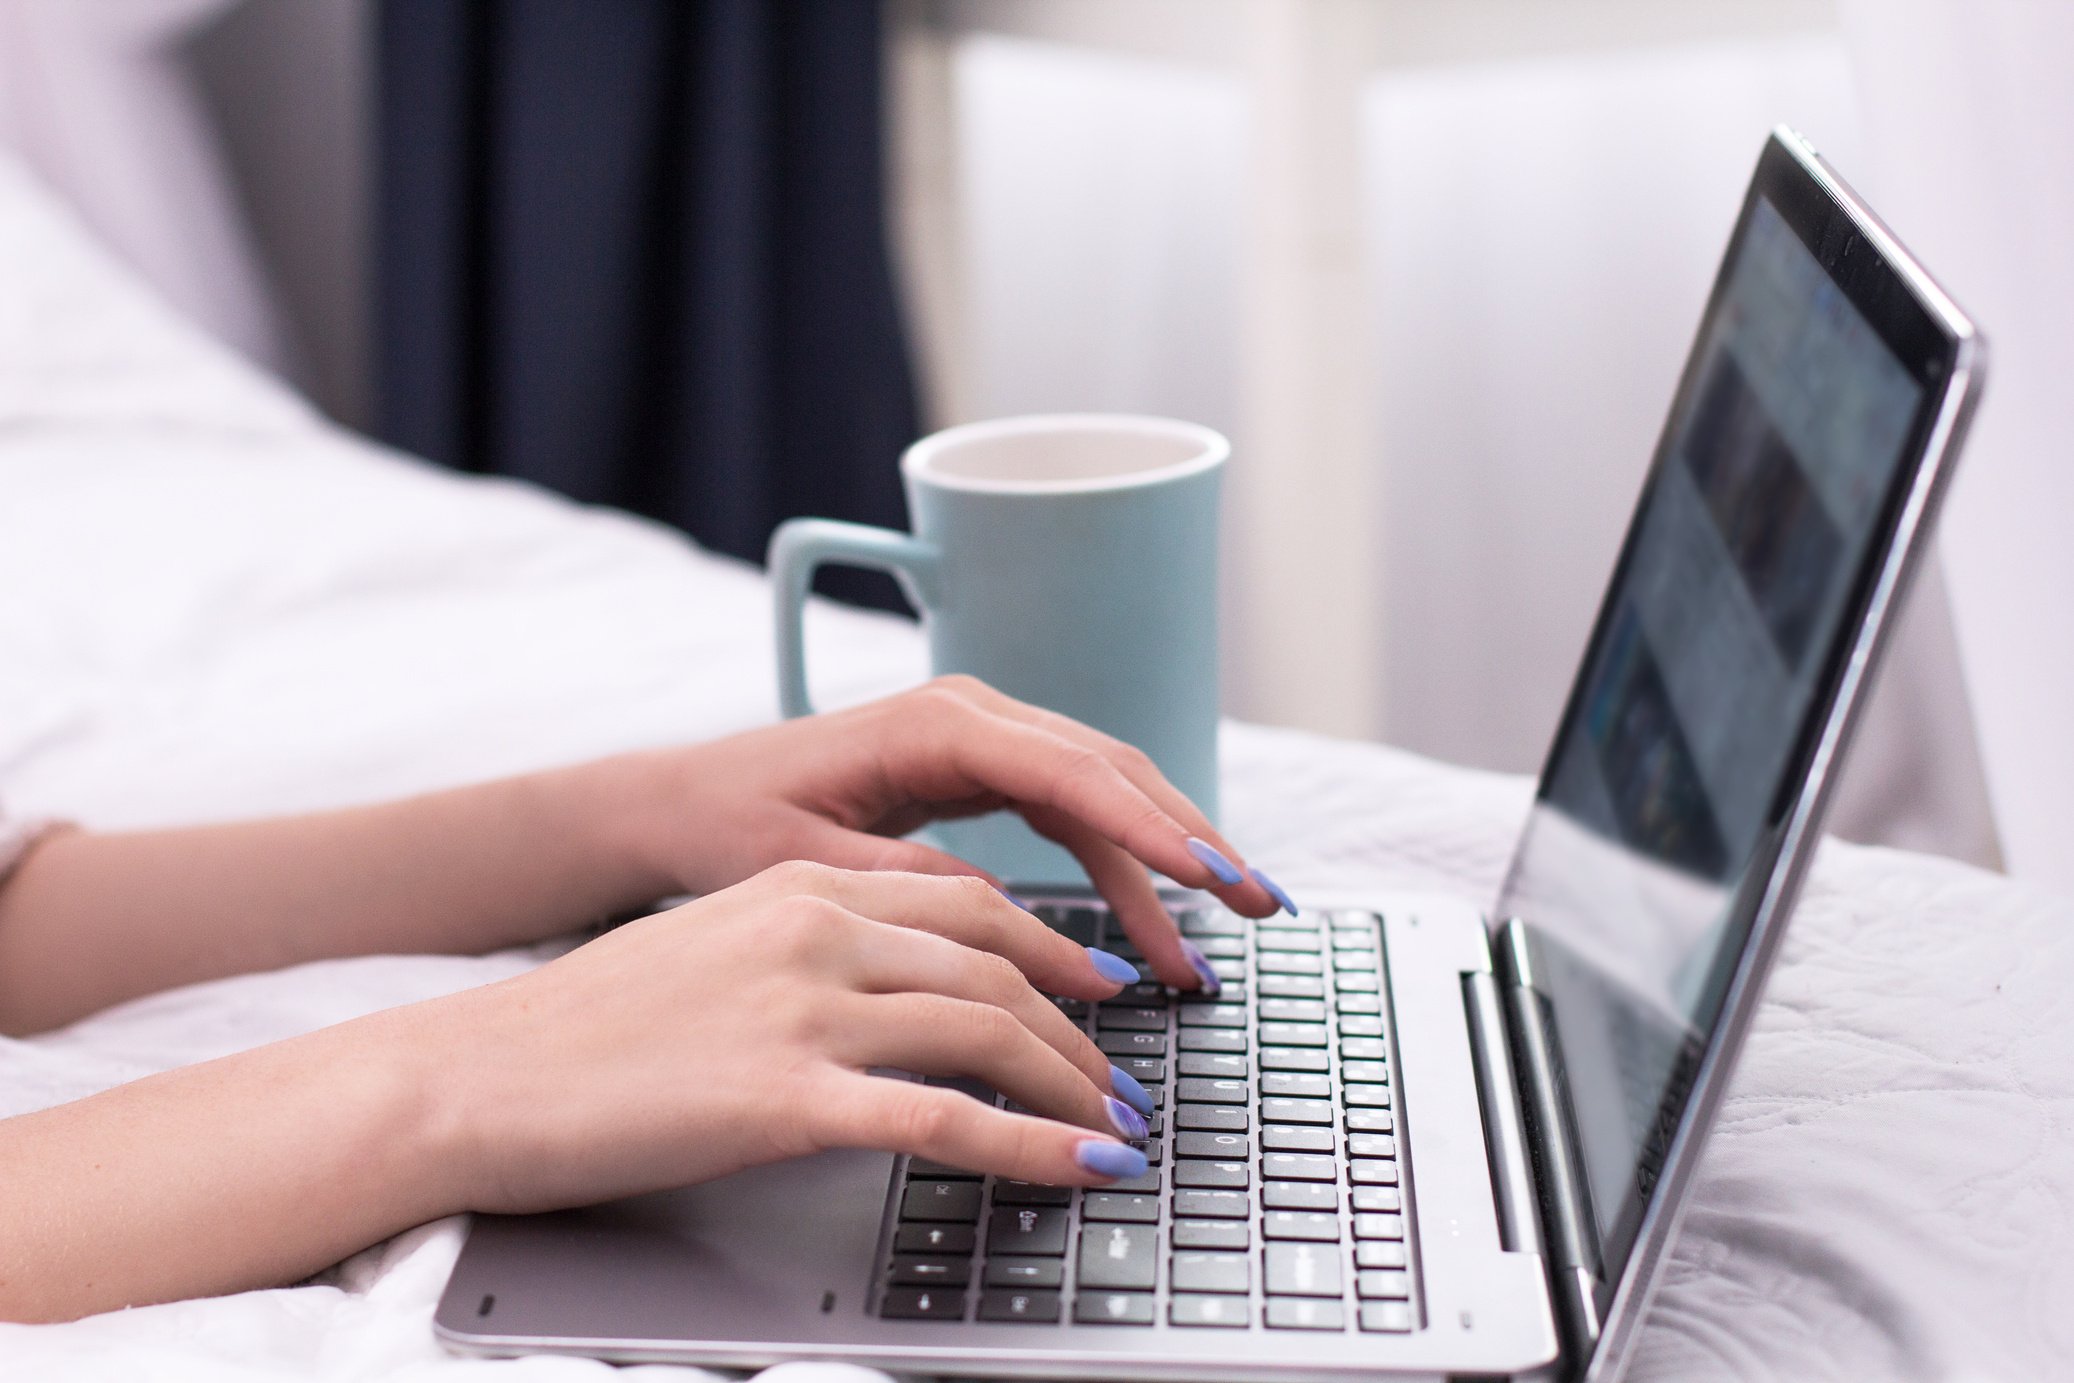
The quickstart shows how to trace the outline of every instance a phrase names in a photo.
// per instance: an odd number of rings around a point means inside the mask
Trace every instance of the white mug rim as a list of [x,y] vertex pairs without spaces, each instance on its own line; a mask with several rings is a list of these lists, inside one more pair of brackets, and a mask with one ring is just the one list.
[[[959,425],[938,431],[911,444],[902,455],[901,471],[911,482],[946,490],[1003,495],[1052,495],[1094,493],[1135,489],[1171,482],[1215,468],[1230,457],[1230,443],[1220,432],[1201,424],[1151,415],[1091,413],[1065,413],[1015,416]],[[1194,442],[1200,450],[1185,460],[1149,469],[1095,478],[1048,480],[1006,480],[943,474],[928,467],[938,454],[956,447],[1005,437],[1067,432],[1105,432]]]

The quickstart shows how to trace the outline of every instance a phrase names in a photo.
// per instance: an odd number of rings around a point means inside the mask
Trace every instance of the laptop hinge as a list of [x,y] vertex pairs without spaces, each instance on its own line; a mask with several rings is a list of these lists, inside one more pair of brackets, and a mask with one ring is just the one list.
[[1462,974],[1469,1037],[1482,1110],[1487,1152],[1498,1215],[1501,1246],[1508,1252],[1542,1253],[1542,1241],[1528,1149],[1499,988],[1492,972],[1485,970]]
[[1595,1286],[1602,1273],[1596,1229],[1558,1043],[1544,998],[1535,987],[1528,934],[1524,922],[1511,918],[1499,930],[1494,948],[1495,977],[1511,1048],[1542,1222],[1547,1235],[1551,1284],[1573,1359],[1588,1357],[1601,1329]]

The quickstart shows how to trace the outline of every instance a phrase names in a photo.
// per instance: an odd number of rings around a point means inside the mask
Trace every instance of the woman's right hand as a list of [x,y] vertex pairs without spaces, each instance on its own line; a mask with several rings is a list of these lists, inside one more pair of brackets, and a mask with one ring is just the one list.
[[[419,1039],[438,1043],[446,1141],[456,1203],[482,1211],[527,1212],[594,1202],[707,1180],[753,1165],[838,1147],[880,1148],[1035,1182],[1092,1186],[1144,1170],[1144,1157],[1120,1139],[1143,1134],[1146,1098],[1044,994],[1099,1001],[1122,987],[1095,967],[1099,955],[1059,935],[979,878],[845,870],[787,862],[691,904],[626,925],[528,974],[419,1007]],[[950,1089],[867,1074],[873,1067],[979,1079],[1037,1114],[1009,1113]]]

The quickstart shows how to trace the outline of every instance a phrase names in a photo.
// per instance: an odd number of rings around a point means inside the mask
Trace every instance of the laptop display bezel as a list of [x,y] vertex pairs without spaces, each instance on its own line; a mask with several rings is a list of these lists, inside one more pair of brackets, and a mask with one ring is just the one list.
[[[1616,1376],[1642,1316],[1659,1262],[1673,1235],[1696,1157],[1733,1065],[1817,837],[1820,816],[1866,685],[1920,551],[1982,379],[1984,352],[1974,326],[1835,173],[1793,132],[1782,127],[1768,139],[1743,203],[1670,409],[1635,514],[1643,514],[1673,446],[1673,426],[1685,416],[1734,264],[1760,200],[1770,203],[1924,390],[1868,552],[1856,572],[1842,623],[1795,737],[1796,742],[1747,877],[1755,883],[1736,900],[1749,928],[1650,1193],[1643,1197],[1631,1240],[1609,1245],[1590,1224],[1598,1272],[1585,1274],[1591,1300],[1572,1304],[1588,1313],[1572,1342],[1592,1376]],[[1577,724],[1586,676],[1609,633],[1615,602],[1635,557],[1637,524],[1624,540],[1536,791],[1536,810],[1543,810],[1567,738]],[[1511,911],[1502,898],[1493,921],[1502,925]],[[1535,934],[1532,915],[1519,919],[1531,939]]]

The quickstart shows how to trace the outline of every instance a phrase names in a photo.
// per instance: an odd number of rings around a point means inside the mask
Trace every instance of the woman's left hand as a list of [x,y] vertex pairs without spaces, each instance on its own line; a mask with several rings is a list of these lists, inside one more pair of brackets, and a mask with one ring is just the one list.
[[1179,989],[1215,986],[1214,976],[1198,950],[1179,936],[1147,871],[1154,870],[1184,887],[1208,889],[1235,911],[1259,918],[1288,905],[1287,897],[1245,861],[1141,751],[1070,719],[1015,700],[970,677],[945,677],[882,701],[775,725],[691,748],[631,756],[617,762],[640,772],[635,846],[648,865],[686,891],[705,893],[728,887],[786,859],[807,859],[842,868],[994,876],[945,852],[900,837],[929,822],[1009,809],[1073,854],[1110,905],[1158,979]]

